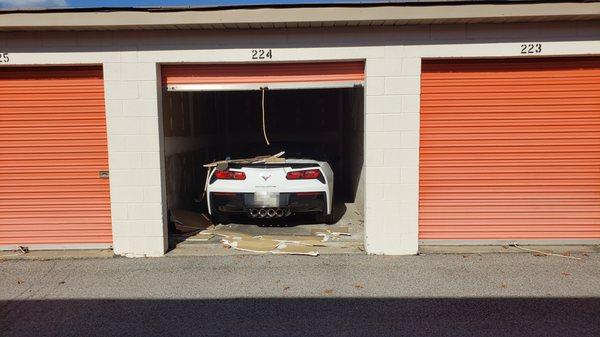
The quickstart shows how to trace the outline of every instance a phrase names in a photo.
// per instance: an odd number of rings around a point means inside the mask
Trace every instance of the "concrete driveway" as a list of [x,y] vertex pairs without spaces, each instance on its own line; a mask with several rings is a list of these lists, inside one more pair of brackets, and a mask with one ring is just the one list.
[[591,253],[579,260],[518,254],[431,255],[396,257],[353,255],[326,255],[315,258],[306,257],[241,255],[205,257],[177,257],[149,259],[93,259],[38,261],[0,261],[0,336],[11,336],[278,336],[600,336],[600,255]]

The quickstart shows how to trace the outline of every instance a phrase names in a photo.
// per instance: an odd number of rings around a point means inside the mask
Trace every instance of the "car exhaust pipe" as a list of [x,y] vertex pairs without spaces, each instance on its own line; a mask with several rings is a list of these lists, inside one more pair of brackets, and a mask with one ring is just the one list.
[[251,209],[250,209],[249,213],[252,218],[256,218],[259,214],[259,213],[258,209],[253,208]]
[[267,211],[264,209],[260,209],[258,212],[259,216],[262,218],[263,218],[267,215]]
[[275,209],[271,209],[273,208],[269,209],[268,208],[267,214],[269,218],[270,218],[274,217],[276,213]]
[[284,210],[282,208],[278,208],[275,212],[276,216],[279,217],[283,217],[284,214]]

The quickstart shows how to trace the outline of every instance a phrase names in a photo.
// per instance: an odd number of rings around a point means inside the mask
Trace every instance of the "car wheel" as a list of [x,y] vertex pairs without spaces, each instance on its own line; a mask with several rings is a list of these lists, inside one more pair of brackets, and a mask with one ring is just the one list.
[[212,218],[214,223],[217,224],[229,224],[230,221],[229,216],[222,214],[214,214]]
[[316,217],[316,221],[320,223],[330,224],[334,224],[336,221],[335,217],[333,212],[330,214],[318,214]]

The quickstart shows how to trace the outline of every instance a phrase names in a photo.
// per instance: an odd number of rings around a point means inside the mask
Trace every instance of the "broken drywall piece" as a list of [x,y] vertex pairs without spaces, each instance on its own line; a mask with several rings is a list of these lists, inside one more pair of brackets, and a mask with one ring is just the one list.
[[277,248],[280,243],[272,240],[254,239],[249,239],[245,238],[240,240],[233,240],[223,239],[222,242],[227,245],[237,250],[244,251],[259,253],[268,253],[272,251]]
[[[232,159],[216,161],[203,165],[203,167],[210,168],[218,168],[222,170],[227,169],[228,164],[232,163],[239,164],[251,164],[264,163],[270,160],[278,160],[274,158],[279,158],[286,152],[282,151],[273,155],[258,156],[251,158]],[[280,158],[284,160],[286,159]]]
[[308,246],[299,244],[285,243],[280,243],[277,249],[273,250],[272,253],[275,254],[298,255],[318,256],[319,252]]
[[[236,250],[263,254],[268,253],[277,254],[318,256],[319,252],[307,244],[309,241],[304,241],[303,243],[287,242],[280,241],[269,239],[262,237],[245,237],[240,239],[224,238],[220,241],[225,245]],[[321,241],[316,241],[311,243],[321,244]]]
[[333,237],[342,236],[351,236],[351,233],[349,231],[349,227],[345,226],[340,226],[338,227],[331,227],[315,228],[311,229],[311,233],[312,235],[321,236],[335,236]]
[[315,246],[325,246],[324,242],[328,240],[330,236],[282,235],[261,235],[253,236],[233,230],[230,226],[220,225],[202,231],[198,234],[208,236],[212,235],[220,237],[223,244],[236,250],[263,254],[267,253],[278,254],[296,255],[319,256],[318,251],[313,248]]
[[259,236],[254,236],[254,238],[258,238],[280,242],[287,243],[293,243],[308,246],[325,246],[324,242],[328,240],[328,237],[324,236],[308,236],[286,235],[261,235]]
[[244,233],[238,232],[227,227],[228,226],[219,225],[211,229],[207,229],[200,232],[200,234],[211,234],[217,236],[235,240],[248,239],[252,239],[252,236]]
[[274,157],[270,157],[264,160],[264,162],[268,164],[285,163],[286,161],[286,159],[281,157],[277,157],[273,156]]
[[[267,156],[262,156],[255,158],[257,159],[251,162],[253,163],[265,163],[269,160],[276,160],[276,158],[280,158],[286,152],[282,151],[273,155]],[[282,158],[280,159],[284,159],[284,160],[286,159]]]

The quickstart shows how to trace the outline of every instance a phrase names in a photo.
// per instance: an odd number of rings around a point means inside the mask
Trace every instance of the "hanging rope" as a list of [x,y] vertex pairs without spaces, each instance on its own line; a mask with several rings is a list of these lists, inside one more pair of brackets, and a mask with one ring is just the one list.
[[270,145],[269,139],[268,139],[266,130],[265,113],[265,94],[266,88],[261,88],[262,94],[262,105],[261,103],[262,111],[262,122],[263,134],[265,141],[267,145]]

